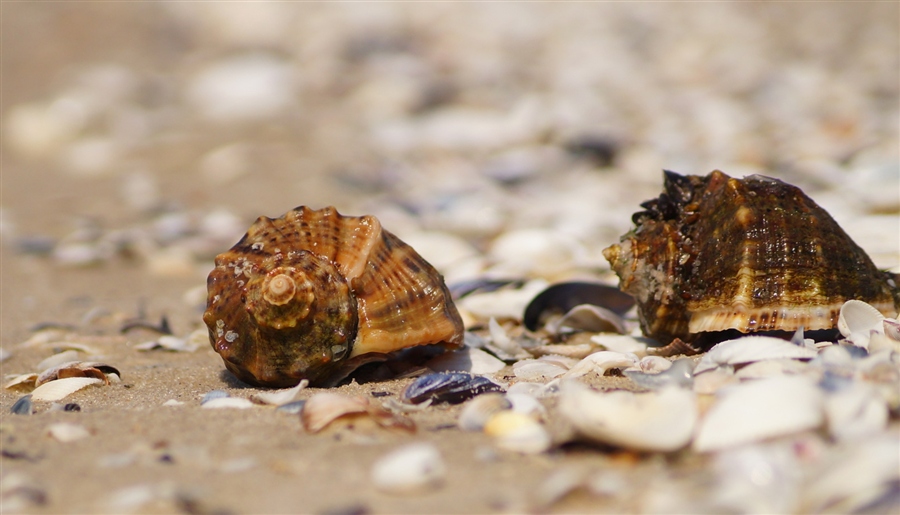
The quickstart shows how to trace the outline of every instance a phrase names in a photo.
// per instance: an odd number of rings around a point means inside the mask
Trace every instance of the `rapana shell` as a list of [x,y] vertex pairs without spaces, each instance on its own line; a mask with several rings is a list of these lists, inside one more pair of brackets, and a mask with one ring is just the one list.
[[439,450],[431,443],[413,443],[395,450],[376,461],[371,472],[371,478],[375,487],[384,492],[395,494],[408,494],[437,488],[444,482],[447,471],[446,466]]
[[720,390],[718,398],[699,425],[693,446],[696,451],[702,452],[713,451],[812,429],[819,427],[824,421],[822,393],[812,379],[801,376],[785,376],[751,381],[734,385]]
[[625,391],[597,392],[576,381],[561,381],[558,407],[560,415],[574,427],[579,435],[590,440],[634,450],[667,452],[678,450],[688,444],[694,431],[698,415],[696,396],[689,390],[671,387],[648,393],[636,393]]
[[694,370],[695,376],[723,365],[736,365],[771,359],[810,359],[815,358],[817,354],[815,350],[795,345],[785,340],[766,336],[746,336],[719,343],[703,356]]
[[301,206],[276,219],[260,217],[231,249],[215,257],[215,267],[208,277],[208,302],[204,317],[212,347],[219,353],[229,371],[250,384],[273,387],[290,387],[307,378],[315,386],[331,386],[365,362],[387,359],[392,353],[414,346],[438,344],[457,349],[463,342],[464,325],[441,275],[413,249],[384,228],[374,216],[342,216],[332,207],[314,210]]
[[645,210],[633,215],[636,228],[621,238],[621,242],[603,251],[620,280],[620,288],[636,297],[642,332],[666,344],[676,338],[689,342],[702,333],[733,329],[745,333],[764,331],[795,331],[802,326],[809,330],[834,329],[841,304],[850,299],[864,299],[885,314],[896,313],[900,300],[900,291],[826,211],[796,187],[773,178],[756,175],[735,179],[717,170],[706,176],[684,176],[668,171],[664,173],[664,190],[658,198],[641,203]]
[[93,377],[70,377],[47,382],[37,387],[32,393],[32,399],[36,401],[58,401],[79,390],[88,386],[102,384],[103,380]]

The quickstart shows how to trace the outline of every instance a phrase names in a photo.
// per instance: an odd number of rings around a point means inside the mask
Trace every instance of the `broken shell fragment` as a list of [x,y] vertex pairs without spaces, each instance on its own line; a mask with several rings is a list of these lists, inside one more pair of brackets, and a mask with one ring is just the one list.
[[615,368],[626,368],[637,365],[639,361],[636,355],[610,351],[598,351],[581,360],[561,376],[565,379],[572,379],[580,377],[592,372],[600,376],[604,375],[606,371]]
[[503,390],[499,385],[482,376],[460,373],[436,373],[419,377],[404,389],[400,398],[405,402],[416,404],[429,400],[436,403],[441,402],[456,404],[481,394],[489,392],[502,392]]
[[208,278],[208,302],[204,318],[212,347],[223,358],[226,368],[244,382],[258,386],[289,387],[304,379],[317,386],[333,386],[363,363],[388,359],[392,353],[414,346],[440,344],[453,349],[462,346],[464,326],[441,275],[413,249],[384,229],[374,216],[341,216],[332,206],[318,211],[301,206],[276,219],[260,217],[237,244],[216,258],[216,266]]
[[29,391],[35,387],[35,382],[38,376],[36,373],[28,373],[19,375],[9,380],[4,386],[5,389],[16,390],[24,390]]
[[293,401],[297,394],[308,386],[308,380],[303,379],[297,386],[292,388],[266,392],[259,392],[251,395],[250,400],[255,403],[279,406]]
[[597,392],[576,381],[562,381],[560,385],[559,414],[574,427],[578,435],[588,440],[635,450],[670,452],[684,447],[691,441],[698,415],[696,397],[692,391],[680,388],[664,388],[658,391],[643,393],[636,393],[625,391]]
[[[677,360],[664,370],[660,372],[654,373],[643,372],[635,370],[626,370],[622,372],[640,387],[655,390],[671,386],[686,388],[691,388],[693,384],[693,372],[694,364],[691,359],[684,358]],[[641,363],[643,366],[643,358]]]
[[32,393],[32,399],[36,401],[58,401],[77,391],[89,386],[102,384],[103,380],[93,377],[68,377],[47,382],[37,387]]
[[645,210],[633,215],[636,228],[621,238],[621,242],[604,250],[604,255],[620,279],[620,288],[636,297],[642,331],[663,344],[677,338],[690,343],[702,333],[733,329],[745,333],[764,331],[829,330],[835,328],[841,306],[850,299],[864,300],[886,315],[895,314],[900,303],[900,289],[890,283],[888,274],[878,270],[870,258],[838,225],[832,217],[797,187],[759,174],[736,180],[717,170],[706,176],[684,176],[665,170],[663,194],[642,204]]
[[301,422],[305,430],[311,433],[319,432],[336,420],[347,417],[359,416],[368,418],[373,421],[379,426],[390,429],[394,429],[406,432],[415,432],[415,425],[413,421],[405,416],[393,413],[376,404],[371,402],[368,398],[356,396],[349,396],[328,392],[324,392],[315,395],[306,401],[301,412]]
[[565,282],[551,285],[535,296],[524,310],[523,323],[528,330],[537,331],[547,318],[555,314],[560,315],[566,313],[580,305],[589,305],[599,307],[619,317],[627,312],[634,304],[634,298],[615,287],[598,283],[586,282]]
[[256,405],[248,399],[237,397],[229,397],[218,397],[210,399],[202,403],[201,407],[205,409],[246,409],[254,407]]
[[57,365],[44,371],[39,374],[35,381],[35,386],[38,387],[45,383],[63,378],[90,377],[96,378],[104,382],[108,385],[111,382],[109,376],[115,375],[117,379],[121,377],[119,370],[112,366],[104,363],[96,362],[90,362],[72,361]]
[[582,304],[574,307],[558,319],[547,324],[546,329],[552,334],[558,334],[577,331],[594,332],[607,332],[623,334],[626,332],[624,320],[617,314],[605,308],[588,304]]
[[447,472],[445,463],[439,451],[432,443],[414,443],[399,448],[378,459],[372,467],[371,476],[372,481],[376,488],[387,493],[396,494],[410,494],[435,489],[443,484]]
[[746,336],[723,342],[716,345],[705,354],[704,354],[694,370],[694,376],[703,373],[724,365],[736,365],[772,359],[811,359],[817,357],[817,352],[813,349],[798,346],[782,339],[766,336]]
[[784,376],[755,380],[737,384],[719,390],[719,396],[700,423],[693,445],[694,450],[701,452],[715,451],[743,444],[817,428],[823,423],[823,397],[813,379],[802,376]]
[[10,414],[23,415],[32,415],[33,411],[32,394],[27,394],[16,400],[16,401],[10,409]]

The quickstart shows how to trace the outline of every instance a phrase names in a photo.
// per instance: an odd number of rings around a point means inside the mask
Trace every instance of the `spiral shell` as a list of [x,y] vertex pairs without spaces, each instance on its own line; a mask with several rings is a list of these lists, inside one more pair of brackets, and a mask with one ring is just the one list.
[[333,385],[363,363],[389,358],[390,353],[409,347],[441,343],[454,348],[462,344],[464,326],[440,274],[409,246],[383,228],[374,216],[342,216],[331,206],[318,211],[301,206],[278,218],[260,217],[234,247],[216,257],[215,268],[208,277],[208,303],[204,317],[213,347],[222,357],[227,369],[249,384],[284,388],[307,378],[313,386]]
[[664,192],[657,198],[641,204],[646,210],[634,214],[636,228],[622,237],[621,242],[603,251],[620,280],[620,288],[636,297],[643,332],[665,344],[677,337],[690,342],[702,333],[735,329],[742,332],[834,329],[842,304],[851,298],[865,301],[890,317],[900,304],[900,292],[887,273],[879,271],[863,250],[838,226],[828,213],[796,187],[772,178],[756,175],[736,180],[717,170],[706,176],[684,176],[666,171]]

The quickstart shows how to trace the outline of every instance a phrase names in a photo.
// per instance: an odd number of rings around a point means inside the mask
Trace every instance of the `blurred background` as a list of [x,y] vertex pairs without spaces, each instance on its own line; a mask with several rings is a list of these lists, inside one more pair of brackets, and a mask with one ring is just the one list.
[[298,205],[334,205],[344,214],[371,213],[436,264],[453,281],[482,274],[557,277],[601,272],[608,268],[599,252],[627,230],[639,202],[659,194],[663,169],[701,175],[718,168],[735,177],[758,172],[797,184],[828,210],[883,268],[900,265],[900,4],[867,2],[737,3],[571,3],[18,2],[2,4],[2,54],[0,235],[4,246],[67,266],[98,265],[112,260],[134,262],[161,276],[204,278],[214,255],[234,243],[258,215],[277,216]]

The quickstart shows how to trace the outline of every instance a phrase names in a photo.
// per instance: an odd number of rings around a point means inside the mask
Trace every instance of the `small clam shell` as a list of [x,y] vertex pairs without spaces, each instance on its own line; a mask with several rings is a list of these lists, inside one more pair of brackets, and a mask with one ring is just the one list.
[[369,408],[369,402],[366,398],[356,396],[352,397],[329,392],[324,392],[315,395],[307,400],[301,413],[301,421],[304,429],[311,433],[319,432],[336,419],[346,415],[366,413]]
[[377,460],[373,466],[371,473],[371,479],[376,488],[387,493],[398,494],[409,494],[437,488],[443,483],[446,475],[446,466],[440,452],[432,443],[413,443],[397,449]]
[[[650,373],[633,370],[625,370],[623,373],[638,385],[644,388],[655,390],[670,386],[685,387],[690,388],[693,383],[693,374],[692,370],[694,366],[693,361],[689,359],[683,358],[671,363],[669,367],[661,372],[655,373]],[[643,358],[641,363],[643,366]]]
[[91,433],[81,425],[65,422],[51,424],[47,429],[47,434],[56,440],[65,443],[74,441],[89,437]]
[[656,392],[638,393],[619,391],[599,393],[576,381],[565,381],[560,384],[559,414],[574,427],[579,435],[590,440],[636,450],[670,452],[682,448],[690,442],[699,415],[695,394],[689,390],[678,388],[665,388]]
[[491,416],[484,427],[484,432],[490,436],[494,437],[494,441],[499,447],[511,451],[526,454],[537,454],[545,451],[550,448],[552,441],[549,434],[543,426],[532,417],[512,411],[500,411]]
[[838,328],[842,335],[858,347],[868,348],[871,332],[881,333],[884,329],[884,315],[871,305],[859,300],[848,300],[841,306],[838,322]]
[[298,385],[292,388],[273,391],[259,392],[251,395],[250,400],[259,404],[278,405],[282,405],[287,403],[293,401],[297,394],[309,385],[309,381],[303,378]]
[[512,408],[512,404],[504,395],[497,393],[489,393],[477,397],[467,402],[463,407],[458,419],[458,425],[461,430],[466,431],[481,431],[491,416],[500,411],[507,410]]
[[88,386],[102,384],[103,380],[93,377],[68,377],[43,384],[37,387],[32,393],[32,399],[36,401],[58,401],[79,390]]
[[35,386],[39,386],[50,381],[66,378],[81,377],[91,377],[99,379],[109,385],[110,379],[106,376],[114,374],[118,377],[121,377],[119,370],[107,364],[98,362],[90,362],[72,361],[56,365],[41,372],[35,381]]
[[499,371],[507,365],[502,361],[482,350],[468,347],[462,349],[443,353],[426,363],[427,367],[436,372],[465,372],[473,374],[490,374]]
[[554,313],[565,313],[580,305],[586,304],[601,307],[621,316],[634,306],[634,298],[615,287],[597,283],[585,282],[566,282],[552,285],[543,290],[530,301],[524,312],[523,321],[525,327],[532,331],[538,330],[542,320],[546,315]]
[[601,307],[588,304],[582,304],[574,307],[557,320],[548,324],[546,328],[549,332],[556,334],[575,331],[598,332],[609,332],[623,334],[627,331],[622,317],[610,310]]
[[814,380],[801,376],[784,376],[751,381],[720,390],[721,395],[712,406],[699,426],[693,447],[697,452],[708,452],[775,437],[813,429],[821,425],[824,419],[822,406],[823,400],[821,391],[816,387]]
[[655,342],[647,338],[626,335],[607,333],[602,333],[591,337],[591,342],[597,345],[601,346],[607,350],[622,353],[633,353],[637,354],[644,353],[647,349],[649,344],[655,344]]
[[418,378],[405,388],[401,395],[401,399],[406,402],[417,404],[429,399],[435,402],[447,402],[453,404],[459,403],[481,394],[489,392],[502,392],[502,387],[484,377],[462,373],[439,373],[426,375]]
[[673,362],[665,358],[658,356],[644,356],[639,363],[639,367],[642,372],[653,374],[661,373],[671,368]]
[[43,360],[37,365],[36,369],[40,371],[44,371],[51,368],[56,367],[62,364],[74,362],[78,360],[78,352],[74,350],[67,350],[53,355]]
[[34,384],[38,376],[36,373],[30,373],[28,374],[22,374],[13,378],[3,385],[5,389],[18,390],[29,390],[35,388]]
[[416,429],[414,422],[404,415],[394,413],[371,401],[367,398],[358,396],[350,397],[329,392],[325,392],[316,395],[307,400],[301,411],[301,422],[307,431],[313,433],[320,431],[337,419],[344,417],[366,417],[381,427],[410,433],[414,433]]
[[810,359],[815,358],[817,354],[815,350],[797,346],[787,341],[772,337],[764,336],[746,336],[719,343],[703,356],[694,370],[695,375],[703,373],[722,365],[736,365],[771,359],[780,359],[784,358],[797,359]]
[[562,375],[570,369],[558,362],[539,359],[527,359],[516,362],[513,366],[513,370],[516,377],[522,380],[528,381],[543,380],[551,379]]
[[561,377],[565,379],[571,379],[580,377],[592,372],[602,376],[607,370],[614,368],[625,368],[636,365],[639,361],[636,355],[609,351],[600,351],[586,357],[575,365]]

